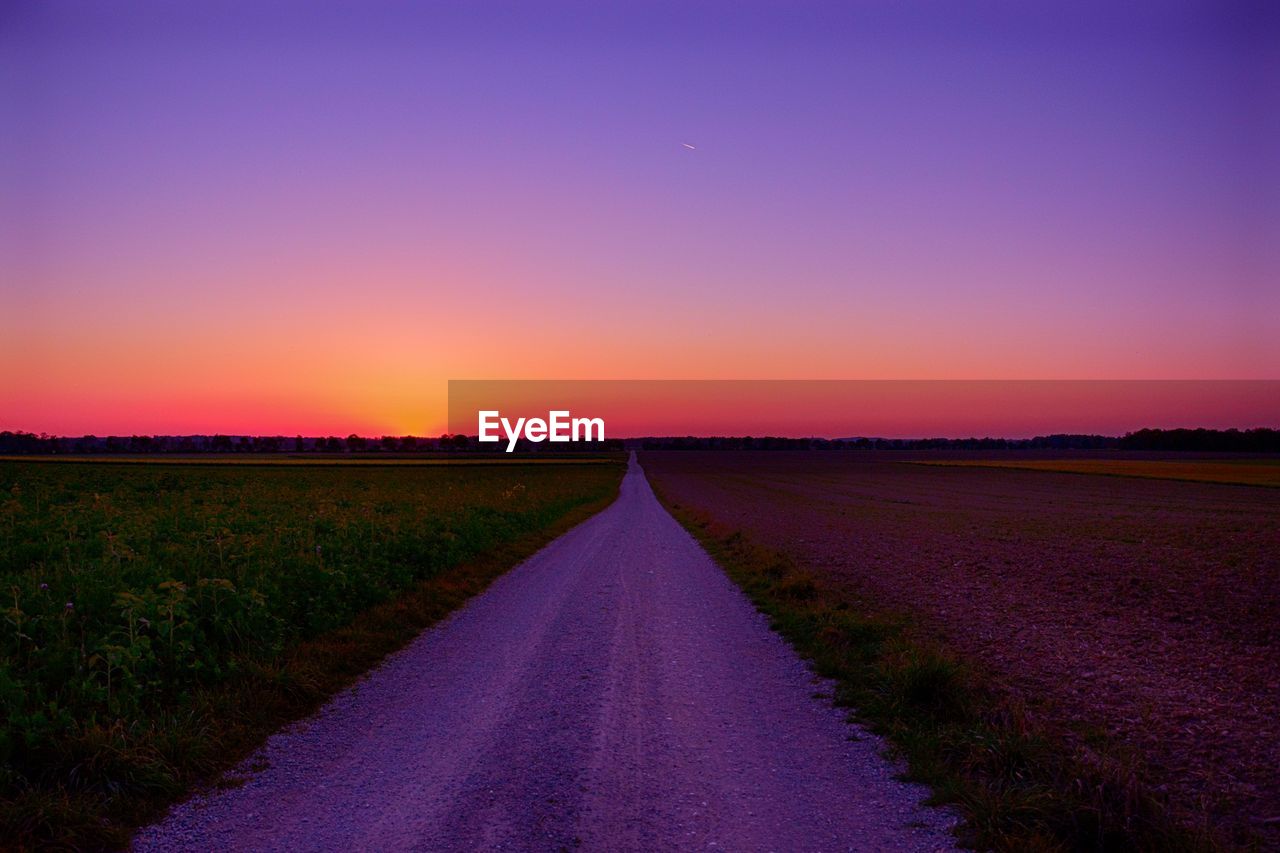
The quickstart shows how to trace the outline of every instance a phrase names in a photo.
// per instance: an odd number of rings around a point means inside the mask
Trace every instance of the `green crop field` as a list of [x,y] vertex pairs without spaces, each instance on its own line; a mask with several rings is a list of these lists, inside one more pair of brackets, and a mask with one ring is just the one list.
[[[474,465],[134,465],[0,461],[0,590],[4,615],[0,649],[0,835],[46,841],[118,842],[122,835],[85,830],[96,822],[128,824],[223,763],[229,737],[238,750],[285,717],[303,712],[335,687],[311,669],[308,683],[291,664],[304,644],[345,632],[338,668],[385,653],[390,640],[379,634],[372,657],[348,626],[359,615],[391,606],[401,591],[415,592],[417,610],[437,617],[484,582],[450,583],[451,569],[506,548],[504,567],[524,553],[509,549],[599,507],[614,495],[624,467],[616,459],[583,463]],[[282,710],[253,724],[229,724],[273,691]],[[411,618],[393,632],[400,643],[413,634]]]

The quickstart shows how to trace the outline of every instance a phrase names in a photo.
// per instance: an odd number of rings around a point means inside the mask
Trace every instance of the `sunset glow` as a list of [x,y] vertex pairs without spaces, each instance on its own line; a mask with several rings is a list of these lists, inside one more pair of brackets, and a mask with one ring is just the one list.
[[558,5],[237,4],[16,3],[0,15],[0,339],[0,428],[62,433],[442,433],[448,378],[730,379],[1256,379],[1280,377],[1280,92],[1275,18],[1228,4],[989,4],[922,4],[923,16],[900,4],[761,4]]

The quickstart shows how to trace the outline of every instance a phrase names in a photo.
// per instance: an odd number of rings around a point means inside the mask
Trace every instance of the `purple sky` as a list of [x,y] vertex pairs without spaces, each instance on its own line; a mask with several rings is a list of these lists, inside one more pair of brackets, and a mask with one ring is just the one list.
[[1280,366],[1280,12],[1270,3],[455,3],[9,3],[0,6],[0,356],[0,426],[42,430],[428,431],[442,423],[446,377],[1277,378]]

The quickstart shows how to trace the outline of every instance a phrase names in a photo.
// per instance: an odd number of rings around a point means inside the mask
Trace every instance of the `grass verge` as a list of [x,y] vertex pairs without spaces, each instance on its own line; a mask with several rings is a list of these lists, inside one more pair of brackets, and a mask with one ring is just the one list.
[[1100,738],[1073,738],[1045,729],[1027,710],[978,669],[900,617],[886,616],[779,552],[759,546],[741,532],[720,524],[704,513],[669,501],[655,484],[658,499],[707,550],[798,651],[813,662],[817,673],[837,681],[836,703],[851,709],[858,720],[888,740],[905,761],[910,779],[932,787],[934,804],[951,804],[962,812],[960,841],[967,846],[1005,851],[1219,851],[1233,848],[1206,825],[1192,826],[1176,817],[1143,778],[1140,763]]
[[[566,531],[607,507],[617,497],[617,482],[604,498],[574,507],[545,529],[495,547],[481,556],[441,572],[358,614],[349,624],[301,642],[268,663],[247,657],[237,662],[242,675],[233,682],[196,690],[178,713],[131,724],[118,721],[109,726],[86,725],[72,742],[61,745],[72,772],[57,782],[24,786],[0,802],[0,847],[17,850],[48,849],[78,850],[123,848],[135,828],[159,817],[168,806],[237,765],[281,726],[313,713],[331,696],[354,683],[362,674],[485,588],[500,575]],[[76,785],[79,777],[118,780],[114,791]]]

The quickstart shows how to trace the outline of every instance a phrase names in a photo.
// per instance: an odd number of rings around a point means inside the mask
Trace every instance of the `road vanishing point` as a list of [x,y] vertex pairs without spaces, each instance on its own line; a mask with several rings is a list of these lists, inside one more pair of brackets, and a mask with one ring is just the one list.
[[199,794],[135,837],[136,850],[563,850],[930,851],[954,849],[950,813],[922,805],[927,790],[898,780],[899,768],[883,756],[883,742],[853,724],[829,701],[830,685],[818,679],[691,536],[658,503],[634,454],[615,503],[557,539],[327,704],[317,715],[278,732],[238,772],[247,782]]

